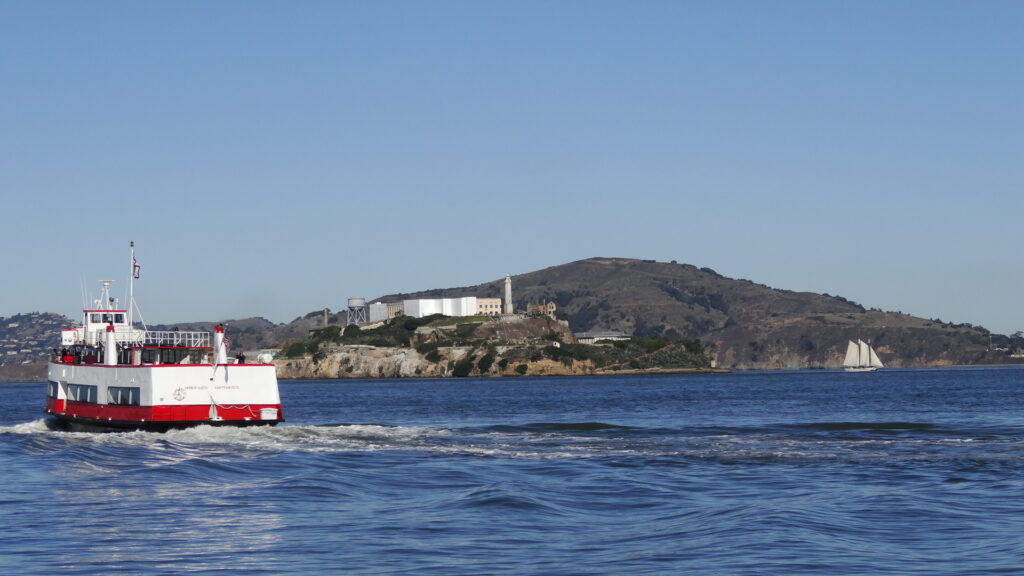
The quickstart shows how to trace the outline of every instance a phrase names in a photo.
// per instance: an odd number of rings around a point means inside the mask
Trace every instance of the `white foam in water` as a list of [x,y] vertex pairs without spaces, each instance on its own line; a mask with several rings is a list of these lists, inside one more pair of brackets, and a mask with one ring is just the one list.
[[[119,447],[146,447],[162,458],[204,458],[223,452],[236,453],[240,451],[329,453],[339,452],[409,451],[439,454],[538,460],[565,460],[613,457],[647,456],[721,461],[737,459],[801,461],[807,462],[845,460],[862,462],[935,458],[942,447],[971,446],[972,438],[885,439],[805,439],[773,434],[695,436],[684,435],[644,440],[561,433],[485,432],[418,426],[392,426],[360,424],[330,426],[286,425],[274,427],[219,427],[203,426],[160,433],[147,432],[77,433],[50,430],[45,418],[0,428],[0,434],[43,435],[81,445]],[[1019,441],[1005,451],[1013,452],[1019,448]],[[960,457],[956,452],[946,457]]]
[[410,450],[447,454],[525,459],[574,459],[613,454],[623,455],[636,454],[635,450],[618,448],[610,445],[592,446],[594,439],[558,434],[558,446],[549,449],[534,444],[552,441],[551,435],[522,434],[498,432],[462,434],[445,428],[417,426],[389,426],[369,424],[327,426],[227,427],[201,426],[161,433],[137,431],[99,433],[91,432],[72,432],[50,429],[45,418],[34,421],[0,428],[0,433],[25,434],[46,434],[88,445],[103,446],[144,446],[154,450],[185,451],[189,457],[201,457],[211,449],[228,448],[235,450],[242,448],[260,451],[332,452]]
[[157,450],[170,449],[206,452],[210,449],[227,448],[234,450],[241,448],[257,450],[323,452],[407,449],[428,450],[437,442],[434,438],[448,436],[451,432],[442,428],[406,426],[356,425],[332,426],[216,427],[203,425],[185,429],[168,431],[163,433],[136,431],[98,433],[94,432],[73,432],[51,429],[44,418],[35,421],[0,427],[0,434],[45,435],[79,444],[99,446],[142,446]]
[[34,421],[8,426],[4,426],[0,427],[0,433],[27,434],[33,434],[51,432],[51,429],[47,426],[45,417]]
[[182,430],[173,430],[161,435],[150,435],[145,438],[157,437],[177,445],[192,446],[228,446],[268,450],[322,452],[362,450],[378,450],[412,448],[422,449],[432,443],[431,438],[450,434],[444,429],[420,427],[393,427],[374,425],[348,425],[335,427],[309,426],[248,427],[244,428],[200,426]]
[[[444,454],[522,459],[584,459],[596,457],[626,457],[639,455],[720,460],[725,459],[791,459],[807,461],[846,459],[869,461],[893,458],[891,439],[849,440],[830,439],[796,440],[783,436],[767,435],[675,437],[669,442],[639,442],[562,433],[468,432],[437,427],[360,424],[330,426],[288,425],[273,427],[214,427],[205,425],[162,433],[145,432],[77,433],[50,430],[45,418],[0,428],[0,433],[31,435],[39,434],[52,435],[81,444],[100,446],[140,446],[188,457],[208,457],[211,450],[239,450],[314,453],[407,450]],[[938,444],[969,444],[973,439],[947,439],[901,439],[899,445],[921,444],[919,451]]]
[[122,441],[137,442],[153,442],[157,437],[181,447],[244,447],[257,450],[313,452],[334,452],[408,450],[477,456],[499,456],[528,459],[550,459],[585,458],[607,453],[609,447],[597,450],[590,446],[559,445],[556,451],[530,446],[532,440],[517,434],[492,433],[462,435],[449,429],[417,426],[389,426],[362,424],[331,426],[288,426],[239,428],[200,426],[183,430],[173,430],[164,434],[136,433],[142,435],[133,437],[128,434],[120,434]]

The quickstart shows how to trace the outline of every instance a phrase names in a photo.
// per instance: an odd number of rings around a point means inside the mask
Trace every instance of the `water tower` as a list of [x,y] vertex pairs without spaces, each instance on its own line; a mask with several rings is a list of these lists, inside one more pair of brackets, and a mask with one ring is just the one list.
[[347,324],[350,325],[366,324],[368,321],[368,307],[365,298],[349,298],[348,303]]

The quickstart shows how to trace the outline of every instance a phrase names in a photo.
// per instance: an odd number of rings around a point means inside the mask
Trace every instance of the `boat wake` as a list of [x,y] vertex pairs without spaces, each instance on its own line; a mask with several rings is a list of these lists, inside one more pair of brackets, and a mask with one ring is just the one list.
[[0,434],[35,434],[53,431],[54,429],[50,420],[45,418],[42,418],[34,421],[7,426],[0,426]]
[[564,423],[534,423],[463,428],[369,424],[293,425],[242,428],[201,426],[159,433],[137,431],[99,434],[55,431],[42,419],[0,428],[0,435],[19,435],[33,438],[34,446],[59,450],[71,447],[79,449],[144,449],[174,452],[199,457],[251,457],[283,453],[359,453],[397,451],[456,456],[546,460],[555,459],[626,459],[639,457],[655,462],[698,460],[723,462],[799,463],[823,462],[880,463],[919,462],[964,459],[975,461],[1024,462],[1024,430],[958,430],[931,423],[895,422],[822,422],[754,427],[698,427],[678,429],[647,429],[596,422]]

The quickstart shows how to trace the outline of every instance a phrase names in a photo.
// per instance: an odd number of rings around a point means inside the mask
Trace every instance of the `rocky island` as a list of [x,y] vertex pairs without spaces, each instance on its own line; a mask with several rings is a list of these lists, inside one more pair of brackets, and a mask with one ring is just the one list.
[[[622,373],[626,371],[702,371],[714,369],[839,369],[849,340],[869,340],[887,367],[913,367],[1024,363],[1024,333],[994,334],[980,326],[953,323],[867,307],[841,296],[776,289],[744,279],[730,279],[712,270],[681,263],[619,258],[591,258],[471,286],[386,295],[371,302],[396,303],[411,299],[473,297],[498,301],[511,281],[516,287],[511,306],[517,314],[473,317],[405,316],[353,326],[347,311],[316,310],[287,323],[276,324],[263,318],[227,319],[160,325],[151,329],[210,330],[219,322],[227,326],[235,350],[274,354],[281,378],[508,376],[517,375]],[[4,351],[0,359],[0,380],[43,379],[46,355],[59,341],[59,327],[73,322],[56,314],[32,313],[0,319],[0,335]],[[623,339],[581,345],[577,335],[590,332],[618,333]]]
[[577,343],[566,321],[540,316],[514,317],[469,317],[456,319],[435,315],[422,318],[399,317],[371,329],[331,326],[313,331],[308,338],[292,342],[282,350],[277,359],[279,377],[285,378],[374,378],[557,375],[663,371],[716,372],[698,341],[672,342],[657,338],[602,342],[594,345]]

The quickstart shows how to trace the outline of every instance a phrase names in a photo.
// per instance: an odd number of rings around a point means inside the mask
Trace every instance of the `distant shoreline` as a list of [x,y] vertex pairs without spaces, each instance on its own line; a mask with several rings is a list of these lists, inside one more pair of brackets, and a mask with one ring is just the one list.
[[[600,371],[584,374],[561,375],[557,374],[533,374],[509,376],[470,376],[465,378],[476,379],[509,379],[542,377],[546,378],[592,376],[600,377],[609,376],[681,375],[721,374],[751,372],[805,372],[828,370],[841,371],[841,368],[802,368],[798,369],[762,368],[739,369],[717,368],[666,368],[664,369],[632,369]],[[7,383],[46,383],[45,368],[46,362],[39,365],[43,375],[33,374],[25,376],[12,375],[10,368],[20,368],[16,372],[23,375],[25,366],[36,368],[36,365],[19,365],[15,367],[0,367],[0,385]],[[902,370],[988,368],[1024,368],[1023,363],[999,364],[977,364],[926,366],[911,366],[886,368],[879,372]],[[440,380],[457,380],[461,377],[447,376],[376,377],[368,376],[357,376],[346,378],[295,378],[278,376],[279,380],[295,381],[304,380],[405,380],[409,379]]]
[[474,375],[463,377],[422,375],[398,377],[350,376],[335,378],[279,377],[279,380],[394,380],[459,380],[482,379],[509,380],[535,378],[563,378],[621,376],[668,375],[670,374],[685,375],[718,374],[731,373],[735,370],[718,368],[713,369],[685,368],[677,369],[633,369],[572,374],[549,374],[481,375]]
[[735,370],[723,368],[654,368],[650,369],[634,369],[612,370],[604,370],[591,373],[586,375],[602,376],[609,375],[648,375],[671,374],[713,374],[730,373]]

